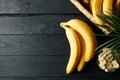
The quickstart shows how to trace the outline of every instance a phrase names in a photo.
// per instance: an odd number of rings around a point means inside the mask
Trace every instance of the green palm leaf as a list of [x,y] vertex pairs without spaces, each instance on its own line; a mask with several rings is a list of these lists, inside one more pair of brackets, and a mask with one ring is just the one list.
[[[107,41],[96,48],[96,52],[97,50],[98,52],[104,48],[107,47],[105,48],[109,48],[113,50],[118,50],[118,52],[120,52],[119,48],[120,50],[120,16],[117,16],[115,12],[115,14],[111,13],[113,14],[109,13],[107,13],[111,16],[109,16],[105,14],[101,14],[97,15],[98,17],[110,26],[111,26],[115,29],[112,29],[109,27],[105,25],[98,25],[97,23],[97,26],[100,26],[106,29],[111,32],[109,35],[110,37],[110,35],[114,35],[115,37],[114,38],[109,40],[110,41]],[[105,36],[109,36],[107,35],[103,35]]]

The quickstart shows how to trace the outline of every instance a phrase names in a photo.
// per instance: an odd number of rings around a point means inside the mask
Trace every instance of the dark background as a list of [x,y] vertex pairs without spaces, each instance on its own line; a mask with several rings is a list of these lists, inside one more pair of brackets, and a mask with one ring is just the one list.
[[[96,61],[96,55],[93,60],[88,63],[87,64],[85,68],[82,72],[78,72],[76,71],[70,75],[66,75],[65,70],[66,66],[69,56],[69,45],[67,40],[65,34],[64,30],[59,26],[60,22],[67,21],[73,18],[82,19],[88,23],[88,24],[94,28],[95,33],[101,32],[97,29],[95,25],[90,22],[84,15],[80,13],[69,0],[0,0],[0,80],[116,80],[119,78],[119,74],[120,74],[119,70],[113,73],[106,73],[98,68]],[[108,39],[109,38],[101,37],[97,37],[99,45]]]

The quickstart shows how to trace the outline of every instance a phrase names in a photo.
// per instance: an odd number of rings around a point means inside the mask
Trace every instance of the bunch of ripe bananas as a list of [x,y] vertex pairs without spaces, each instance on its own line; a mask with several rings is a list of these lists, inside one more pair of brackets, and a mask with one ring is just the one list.
[[70,45],[70,55],[68,63],[66,69],[66,73],[68,74],[72,73],[77,67],[77,71],[81,71],[84,67],[86,63],[87,62],[88,62],[94,57],[95,53],[95,49],[97,45],[97,41],[95,36],[94,33],[93,29],[85,22],[82,20],[76,19],[72,19],[66,22],[61,22],[61,27],[65,29],[66,35]]
[[[94,56],[95,54],[95,50],[97,46],[97,42],[96,37],[93,30],[85,21],[78,19],[72,19],[66,22],[61,22],[60,26],[65,29],[66,35],[70,45],[70,55],[66,69],[66,73],[68,74],[72,73],[77,67],[77,69],[78,72],[82,71],[86,63],[90,61]],[[101,19],[97,17],[97,15],[103,13],[107,15],[109,15],[108,13],[114,10],[120,9],[120,0],[69,0],[82,12],[83,10],[83,14],[89,18],[93,23],[101,25],[107,25],[106,23],[101,20]],[[86,11],[84,7],[79,4],[79,1],[81,4],[81,1],[85,3],[85,5],[89,7],[88,11]],[[114,5],[116,6],[113,6]],[[103,31],[104,33],[104,30]]]
[[[98,17],[97,15],[104,14],[108,15],[109,17],[111,13],[116,12],[120,12],[120,0],[70,0],[71,2],[72,3],[77,7],[79,11],[83,13],[89,20],[95,24],[104,25],[108,26],[109,28],[114,29],[112,27],[107,24],[99,18]],[[110,32],[106,30],[106,29],[99,26],[97,27],[106,34],[109,34]]]
[[[113,11],[120,10],[120,0],[83,0],[83,1],[89,8],[88,10],[90,10],[90,11],[95,19],[97,24],[100,24],[100,25],[105,25],[105,23],[100,18],[97,17],[97,15],[101,14],[102,13],[106,14],[106,15],[110,16],[110,13],[112,13]],[[82,0],[81,0],[82,1]]]

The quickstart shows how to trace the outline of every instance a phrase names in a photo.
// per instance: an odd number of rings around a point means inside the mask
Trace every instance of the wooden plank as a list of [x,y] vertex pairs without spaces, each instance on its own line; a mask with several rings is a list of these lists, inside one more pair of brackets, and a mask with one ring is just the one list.
[[[90,79],[86,78],[88,79],[75,78],[35,78],[31,77],[33,78],[0,78],[0,80],[69,80],[67,79],[72,80],[92,80],[89,78]],[[101,79],[96,79],[99,80]],[[95,80],[95,79],[94,78],[94,80]]]
[[19,56],[24,55],[28,56],[32,55],[35,56],[39,55],[37,56],[43,55],[47,55],[52,56],[50,55],[59,56],[57,55],[61,56],[60,55],[62,56],[69,55],[69,45],[65,35],[0,35],[0,55],[21,55]]
[[58,14],[65,13],[79,13],[79,12],[69,0],[49,0],[51,1],[45,0],[0,0],[0,14],[41,14],[46,13],[44,14],[53,13],[60,13]]
[[0,77],[44,77],[48,76],[48,77],[50,76],[65,75],[64,71],[65,67],[66,58],[62,56],[63,57],[57,56],[59,57],[54,56],[56,57],[52,56],[0,56]]
[[[0,80],[69,80],[67,79],[72,80],[93,80],[89,78],[90,79],[86,79],[76,78],[78,79],[74,78],[0,78]],[[99,80],[101,79],[96,79]],[[95,80],[95,79],[94,78],[94,80]]]
[[54,78],[74,78],[78,79],[76,78],[84,79],[84,80],[88,78],[93,78],[94,76],[95,80],[101,77],[106,79],[107,78],[119,78],[119,75],[120,71],[119,71],[112,73],[109,74],[109,73],[102,72],[101,70],[97,68],[96,61],[93,61],[87,64],[85,69],[83,70],[85,71],[79,72],[74,72],[73,74],[69,75],[66,74],[65,71],[66,66],[68,58],[68,56],[0,56],[0,75],[1,79],[2,77],[4,78],[6,77],[15,78],[13,77],[18,78],[47,78],[45,79]]
[[[68,21],[69,20],[75,18],[79,19],[83,19],[85,21],[89,24],[91,25],[90,21],[88,19],[87,20],[85,16],[81,15],[35,15],[31,16],[27,15],[29,16],[0,16],[0,34],[64,34],[64,30],[60,27],[60,22]],[[91,26],[94,27],[94,25]]]
[[109,80],[117,80],[117,78],[107,78],[103,77],[93,78],[88,77],[86,78],[80,78],[82,77],[76,78],[35,78],[31,77],[33,78],[0,78],[0,80],[100,80],[104,79]]

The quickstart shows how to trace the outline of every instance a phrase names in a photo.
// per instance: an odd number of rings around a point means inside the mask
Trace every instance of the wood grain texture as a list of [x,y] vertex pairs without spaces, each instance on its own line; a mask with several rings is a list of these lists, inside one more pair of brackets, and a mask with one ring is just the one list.
[[[64,75],[64,73],[65,61],[64,63],[62,62],[66,60],[66,58],[64,57],[58,57],[50,56],[52,57],[48,56],[0,56],[0,64],[1,62],[0,68],[1,66],[0,71],[0,77],[15,77],[13,76],[18,77],[44,77]],[[59,70],[57,70],[57,68],[55,67],[59,66]],[[49,73],[51,74],[48,74]]]
[[60,22],[64,22],[69,20],[73,18],[76,18],[86,20],[84,21],[89,22],[84,16],[80,15],[33,15],[19,16],[21,15],[17,16],[9,16],[5,15],[7,16],[0,16],[0,34],[64,34],[64,30],[60,27]]
[[101,77],[105,79],[110,78],[114,78],[119,77],[119,71],[114,73],[109,74],[107,73],[102,72],[102,71],[97,68],[96,63],[95,61],[88,64],[87,65],[83,72],[77,73],[79,72],[74,72],[74,73],[70,75],[66,75],[65,73],[66,63],[67,65],[68,56],[0,56],[0,64],[1,62],[0,69],[0,75],[1,79],[3,76],[3,78],[7,77],[12,78],[48,78],[46,79],[52,78],[50,79],[59,78],[63,78],[70,79],[74,78],[75,80],[79,79],[83,79],[84,80],[88,78],[93,78],[93,76],[95,80],[96,80]]
[[69,45],[65,35],[0,35],[0,55],[11,55],[15,56],[13,55],[28,56],[26,55],[31,56],[52,56],[50,55],[57,56],[62,56],[69,55]]
[[52,14],[56,13],[60,14],[65,13],[79,13],[79,11],[72,5],[74,4],[71,4],[69,0],[49,0],[51,1],[45,0],[0,0],[0,14],[42,14],[51,13],[49,14],[53,13]]
[[[30,77],[32,78],[0,78],[0,80],[67,80],[68,78],[36,78]],[[95,79],[96,80],[100,80],[104,78],[102,77],[95,78],[91,78],[87,77],[89,78],[70,78],[68,79],[71,80],[91,80]],[[113,80],[118,78],[109,78],[111,79],[107,78],[105,79],[108,80]]]
[[[0,80],[67,80],[68,78],[1,78]],[[100,78],[94,79],[96,78],[70,78],[68,79],[71,80],[91,80],[95,79],[96,80],[100,80],[104,78]],[[113,78],[109,79],[108,77],[106,80],[113,80]],[[117,78],[116,77],[116,79],[117,79]]]

